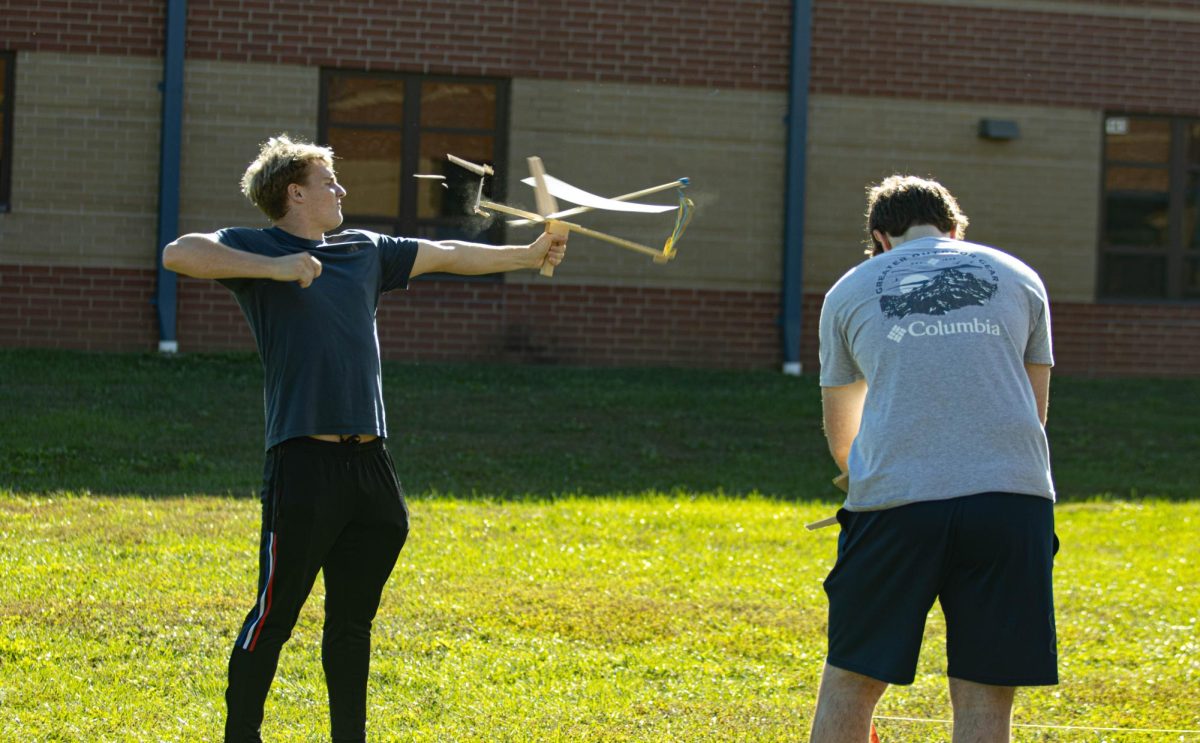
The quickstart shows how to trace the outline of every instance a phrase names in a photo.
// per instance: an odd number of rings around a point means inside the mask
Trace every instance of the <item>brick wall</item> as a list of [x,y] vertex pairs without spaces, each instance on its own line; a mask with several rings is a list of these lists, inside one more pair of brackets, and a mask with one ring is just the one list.
[[[358,0],[318,3],[307,0],[192,0],[188,5],[188,54],[192,59],[525,77],[709,86],[727,88],[782,88],[786,85],[790,12],[789,0],[677,0],[643,3],[603,0],[585,5],[571,0],[514,0],[486,3],[469,0],[413,0],[386,3]],[[145,0],[116,3],[0,0],[0,49],[161,56],[162,3]]]
[[[426,361],[503,361],[581,365],[675,365],[720,368],[776,367],[779,361],[776,294],[762,292],[626,287],[576,286],[418,280],[406,291],[384,295],[377,317],[382,354],[385,358]],[[252,339],[241,313],[229,292],[214,282],[181,279],[179,295],[179,343],[183,351],[253,349]]]
[[35,51],[132,56],[158,56],[162,55],[163,29],[166,3],[159,0],[109,0],[105,2],[87,2],[55,0],[0,0],[0,48]]
[[105,351],[145,351],[157,347],[158,330],[153,309],[149,303],[154,287],[154,271],[103,267],[53,266],[0,264],[0,347],[41,347]]
[[[324,5],[296,0],[191,0],[190,13],[183,231],[259,220],[236,192],[236,179],[264,129],[315,135],[315,66],[513,75],[513,156],[540,151],[556,171],[597,192],[620,192],[626,183],[693,176],[698,217],[677,261],[664,268],[612,246],[580,241],[554,283],[518,276],[503,285],[428,283],[405,299],[424,313],[393,312],[390,298],[380,313],[386,352],[448,359],[464,353],[569,363],[710,364],[730,342],[723,317],[737,317],[751,297],[767,308],[753,318],[745,363],[772,366],[777,362],[775,317],[781,240],[783,122],[790,1],[625,4],[516,1],[485,6],[458,0],[402,3],[386,13],[369,0]],[[818,294],[856,258],[863,184],[894,170],[934,174],[956,190],[975,223],[968,236],[1012,250],[1040,270],[1066,314],[1060,322],[1061,370],[1105,374],[1122,370],[1118,352],[1144,356],[1153,373],[1196,373],[1191,309],[1098,306],[1094,315],[1070,310],[1089,300],[1094,272],[1100,118],[1103,108],[1170,113],[1200,112],[1200,11],[1193,2],[977,0],[816,0],[805,288]],[[152,288],[162,3],[146,1],[0,0],[0,48],[19,49],[13,212],[0,218],[0,280],[6,301],[0,343],[120,349],[154,348]],[[185,281],[181,283],[181,340],[198,348],[240,347],[247,339],[235,307]],[[1017,119],[1025,136],[1013,143],[980,143],[972,127],[983,116]],[[670,334],[627,313],[638,304],[676,307],[685,319]],[[598,215],[588,224],[653,242],[631,218]],[[567,319],[546,325],[527,321],[535,301],[548,302]],[[18,263],[58,265],[40,280],[15,268]],[[1105,348],[1071,347],[1073,327]],[[806,325],[805,367],[815,369],[815,343]],[[1175,367],[1160,369],[1148,359],[1169,349]],[[611,360],[577,332],[588,327]],[[906,54],[887,53],[897,38],[905,39]],[[92,276],[121,283],[92,287]]]
[[[390,4],[349,0],[333,5],[301,0],[194,0],[189,3],[189,56],[195,59],[578,80],[686,85],[714,88],[784,89],[787,82],[790,0],[763,0],[633,3],[605,0],[582,6],[569,0],[516,0],[485,4],[464,0],[427,0]],[[1165,113],[1200,112],[1200,77],[1190,73],[1200,65],[1200,17],[1193,2],[1172,1],[1099,3],[1071,0],[1049,3],[850,0],[815,0],[812,85],[814,92],[928,99],[1033,103]],[[0,49],[148,56],[161,55],[162,3],[143,0],[103,3],[0,0]],[[1147,17],[1128,15],[1141,6]],[[903,53],[891,52],[902,39]]]
[[1198,10],[1195,0],[910,0],[928,4],[968,6],[984,6],[1002,9],[1024,10],[1033,9],[1083,13],[1120,17],[1157,17],[1178,15],[1195,19]]
[[[522,362],[606,366],[680,365],[713,368],[778,368],[777,295],[761,292],[622,287],[596,287],[417,281],[409,291],[385,295],[378,316],[381,345],[385,358],[412,361]],[[0,264],[0,346],[65,348],[89,350],[148,351],[156,346],[157,332],[152,305],[154,272],[134,269],[96,269]],[[1096,305],[1056,301],[1052,308],[1058,374],[1081,376],[1194,376],[1200,373],[1200,307],[1181,305]],[[253,350],[252,337],[232,296],[216,283],[184,278],[180,282],[179,341],[183,352]],[[822,296],[808,293],[804,302],[802,361],[806,374],[818,371],[816,334]]]
[[1200,64],[1200,15],[1192,22],[1086,14],[1082,4],[1077,14],[872,0],[815,2],[811,90],[823,93],[914,99],[1020,103],[1157,113],[1200,114],[1200,77],[1192,73]]
[[1057,374],[1097,374],[1105,376],[1200,376],[1200,305],[1052,303],[1051,309]]

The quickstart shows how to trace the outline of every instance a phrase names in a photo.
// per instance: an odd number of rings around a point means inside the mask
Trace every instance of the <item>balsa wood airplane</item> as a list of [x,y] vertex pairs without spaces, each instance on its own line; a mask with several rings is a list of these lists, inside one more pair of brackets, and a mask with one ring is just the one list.
[[[541,158],[535,156],[527,158],[531,176],[521,182],[533,187],[537,213],[483,199],[483,178],[495,173],[490,166],[477,164],[447,153],[447,158],[453,163],[478,175],[480,179],[474,206],[475,212],[487,216],[489,210],[517,217],[508,223],[514,226],[544,224],[546,231],[555,234],[575,232],[631,250],[649,255],[659,264],[674,259],[677,244],[690,221],[694,204],[682,191],[690,184],[687,178],[610,198],[592,194],[546,174]],[[674,230],[660,250],[632,241],[562,220],[562,217],[577,215],[592,210],[605,210],[635,213],[660,213],[677,210]],[[679,191],[679,206],[629,203],[633,199],[673,188]],[[579,206],[560,211],[555,197]],[[540,269],[543,276],[553,276],[553,267],[547,263]]]

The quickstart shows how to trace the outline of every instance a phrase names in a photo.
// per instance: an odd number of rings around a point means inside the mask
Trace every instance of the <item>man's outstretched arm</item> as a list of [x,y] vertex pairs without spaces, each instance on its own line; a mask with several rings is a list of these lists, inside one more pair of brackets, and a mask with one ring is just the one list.
[[228,278],[260,278],[286,282],[297,281],[302,288],[310,285],[321,272],[321,263],[309,253],[300,253],[277,257],[264,256],[228,247],[218,241],[215,234],[192,233],[180,237],[165,247],[162,256],[163,266],[169,270],[195,278],[219,279]]
[[848,473],[848,459],[851,446],[858,433],[868,386],[865,380],[859,380],[850,384],[832,387],[822,387],[823,422],[826,436],[831,454],[842,473]]
[[473,275],[503,272],[522,269],[539,269],[546,260],[556,267],[561,263],[565,254],[566,237],[544,233],[531,244],[498,246],[460,241],[438,241],[418,240],[418,250],[411,273],[412,276],[434,272]]

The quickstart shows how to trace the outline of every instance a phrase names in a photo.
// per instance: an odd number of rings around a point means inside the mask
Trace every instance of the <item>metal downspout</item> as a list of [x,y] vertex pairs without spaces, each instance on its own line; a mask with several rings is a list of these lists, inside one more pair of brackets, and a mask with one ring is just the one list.
[[177,352],[177,275],[162,266],[162,252],[164,247],[178,236],[180,189],[180,177],[187,5],[186,0],[168,0],[166,7],[166,28],[164,52],[164,76],[160,87],[162,98],[157,246],[157,284],[152,303],[156,307],[159,330],[159,351],[166,353]]
[[787,122],[787,144],[784,201],[785,212],[783,268],[780,319],[783,354],[783,373],[791,375],[801,374],[800,351],[803,293],[803,255],[808,99],[811,65],[812,0],[792,0],[792,35]]

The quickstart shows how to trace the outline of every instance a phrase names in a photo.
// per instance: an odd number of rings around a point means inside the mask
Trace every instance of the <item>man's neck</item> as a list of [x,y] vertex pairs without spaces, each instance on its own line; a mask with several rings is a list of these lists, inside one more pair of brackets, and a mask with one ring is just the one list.
[[324,241],[324,232],[307,221],[296,217],[291,214],[287,214],[282,218],[273,222],[273,226],[278,228],[298,237],[310,240],[319,241]]
[[935,226],[923,224],[921,225],[914,225],[902,235],[898,236],[889,236],[893,249],[901,244],[926,237],[938,237],[947,238],[951,237],[950,233],[944,232]]

